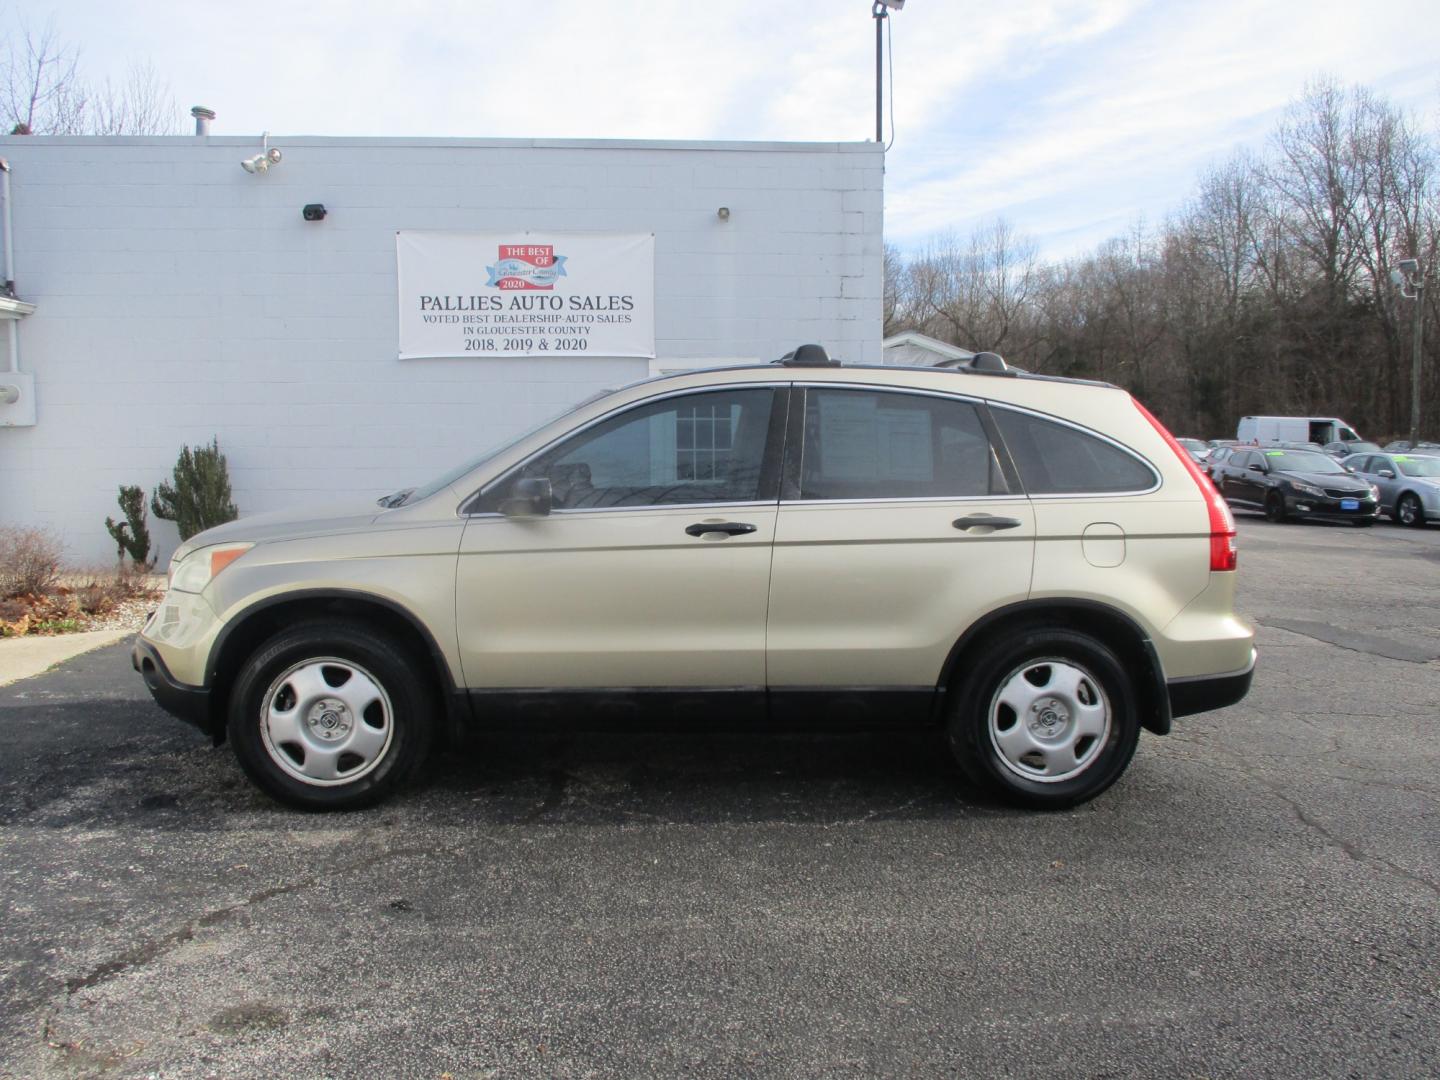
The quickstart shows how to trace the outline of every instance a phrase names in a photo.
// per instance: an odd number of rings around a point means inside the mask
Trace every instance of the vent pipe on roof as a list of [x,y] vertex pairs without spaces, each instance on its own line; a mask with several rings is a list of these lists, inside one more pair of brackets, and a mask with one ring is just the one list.
[[210,123],[217,116],[214,110],[204,106],[197,105],[191,108],[191,115],[195,118],[196,124],[195,136],[208,136],[210,132]]

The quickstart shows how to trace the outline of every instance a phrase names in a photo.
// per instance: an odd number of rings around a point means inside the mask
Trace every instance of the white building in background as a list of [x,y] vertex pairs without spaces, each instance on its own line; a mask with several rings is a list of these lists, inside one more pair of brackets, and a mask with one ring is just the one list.
[[882,345],[883,364],[945,367],[959,364],[973,359],[975,353],[914,331],[907,331],[884,339]]
[[[0,359],[0,523],[54,527],[77,562],[114,558],[103,518],[117,514],[117,486],[167,480],[181,446],[220,439],[242,515],[345,496],[373,496],[418,482],[592,393],[661,371],[775,357],[804,342],[819,342],[847,361],[881,363],[883,155],[877,145],[521,140],[203,137],[0,137],[9,172],[15,290],[19,303],[0,297],[0,317],[17,319],[17,348]],[[172,525],[151,521],[162,559],[175,544]],[[281,159],[253,173],[240,166],[273,148]],[[397,248],[407,260],[404,282],[397,277]],[[539,312],[553,325],[523,324]]]

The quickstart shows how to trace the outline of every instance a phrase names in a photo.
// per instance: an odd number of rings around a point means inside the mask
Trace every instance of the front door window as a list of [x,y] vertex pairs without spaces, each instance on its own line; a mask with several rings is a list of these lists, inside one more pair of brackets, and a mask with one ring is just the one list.
[[551,481],[554,509],[563,510],[765,501],[776,498],[777,470],[765,467],[775,392],[772,388],[744,388],[684,395],[638,406],[602,421],[536,457],[481,498],[480,511],[495,511],[512,483],[520,477],[546,477]]

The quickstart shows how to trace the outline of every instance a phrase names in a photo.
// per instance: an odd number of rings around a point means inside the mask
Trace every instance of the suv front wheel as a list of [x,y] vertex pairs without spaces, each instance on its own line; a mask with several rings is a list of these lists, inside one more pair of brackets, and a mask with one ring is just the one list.
[[415,674],[421,665],[400,642],[361,624],[335,619],[300,624],[276,635],[263,644],[243,665],[230,696],[228,736],[242,768],[258,786],[282,802],[308,809],[348,809],[375,803],[404,781],[423,762],[430,745],[434,705],[429,686]]
[[977,655],[948,719],[949,744],[969,779],[1012,802],[1041,809],[1064,809],[1097,796],[1118,779],[1130,762],[1138,741],[1140,725],[1134,687],[1118,658],[1107,645],[1081,632],[1033,627],[1003,637]]

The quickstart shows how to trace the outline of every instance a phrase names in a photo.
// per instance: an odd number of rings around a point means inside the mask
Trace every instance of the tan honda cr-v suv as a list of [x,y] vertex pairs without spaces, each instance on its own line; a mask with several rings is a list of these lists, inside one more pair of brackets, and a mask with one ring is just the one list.
[[269,794],[298,806],[338,809],[375,801],[416,772],[435,741],[478,725],[660,721],[672,727],[941,724],[965,773],[1007,798],[1036,807],[1067,807],[1102,792],[1126,770],[1142,728],[1165,735],[1176,717],[1240,701],[1254,671],[1253,631],[1234,614],[1234,521],[1209,481],[1143,406],[1115,386],[1020,374],[989,353],[962,369],[839,366],[812,345],[776,363],[654,378],[605,395],[425,485],[335,512],[248,517],[191,538],[174,555],[167,594],[134,646],[134,662],[160,705],[232,745],[243,769]]

